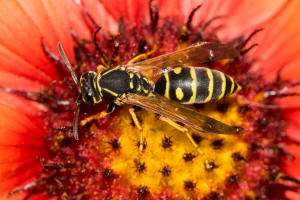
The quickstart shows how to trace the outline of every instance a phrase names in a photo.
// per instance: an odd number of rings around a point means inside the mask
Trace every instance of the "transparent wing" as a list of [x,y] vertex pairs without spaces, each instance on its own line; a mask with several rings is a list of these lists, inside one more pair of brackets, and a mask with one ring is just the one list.
[[239,57],[239,52],[235,49],[228,46],[224,44],[207,42],[201,42],[203,43],[198,43],[183,49],[170,53],[159,56],[139,62],[134,63],[126,65],[126,68],[131,71],[136,71],[155,77],[160,74],[173,68],[170,67],[183,66],[181,65],[202,64],[212,62],[217,60],[232,59]]
[[129,104],[135,105],[145,109],[161,115],[175,121],[180,122],[186,125],[202,132],[206,132],[218,134],[232,134],[240,132],[242,128],[230,126],[223,123],[200,113],[183,105],[173,101],[166,99],[162,97],[156,96],[147,97],[134,94],[128,94],[126,99],[123,100],[124,103]]

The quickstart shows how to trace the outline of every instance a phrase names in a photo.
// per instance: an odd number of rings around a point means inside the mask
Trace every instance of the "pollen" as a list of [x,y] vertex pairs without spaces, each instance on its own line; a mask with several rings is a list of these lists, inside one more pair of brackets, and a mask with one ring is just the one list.
[[[125,107],[120,110],[115,122],[118,126],[113,125],[109,128],[110,132],[107,136],[117,133],[122,133],[119,140],[122,147],[117,154],[110,154],[109,157],[110,168],[117,174],[121,174],[130,183],[138,188],[142,185],[146,187],[148,192],[153,195],[158,194],[165,188],[169,189],[176,196],[180,196],[186,199],[191,198],[195,195],[202,198],[207,196],[218,189],[225,188],[229,180],[235,180],[239,173],[239,169],[245,164],[239,161],[247,155],[247,145],[243,140],[243,134],[233,135],[220,135],[198,132],[194,130],[189,130],[192,137],[199,146],[201,150],[202,154],[192,145],[186,135],[159,119],[156,114],[143,110],[135,112],[143,122],[141,131],[132,125],[132,121],[131,116],[128,111],[129,107]],[[235,125],[241,125],[242,121],[235,101],[229,100],[227,111],[225,112],[216,111],[217,103],[208,104],[201,108],[201,112],[221,121]],[[141,134],[147,142],[147,148],[140,151],[137,146]]]

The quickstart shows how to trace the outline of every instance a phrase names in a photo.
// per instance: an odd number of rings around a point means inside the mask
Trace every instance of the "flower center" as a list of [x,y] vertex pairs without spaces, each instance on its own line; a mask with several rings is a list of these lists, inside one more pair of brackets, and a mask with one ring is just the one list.
[[[103,140],[99,145],[100,150],[108,153],[108,167],[118,174],[122,174],[122,179],[124,179],[136,188],[147,187],[150,193],[157,194],[161,192],[162,188],[170,189],[172,194],[181,196],[186,198],[195,196],[202,197],[225,188],[229,180],[233,177],[238,176],[239,172],[243,168],[247,151],[247,145],[243,138],[243,134],[231,135],[219,135],[208,133],[202,133],[190,130],[191,135],[199,147],[200,152],[191,144],[186,135],[168,124],[158,119],[157,115],[151,112],[143,110],[136,111],[138,118],[142,123],[142,130],[140,131],[135,126],[126,106],[120,110],[118,114],[108,128],[109,132],[105,135]],[[221,102],[208,104],[197,110],[202,113],[226,123],[232,123],[240,126],[243,119],[238,110],[238,103],[232,98]],[[119,143],[119,148],[115,149],[113,144],[106,142],[117,135]],[[140,139],[140,134],[143,134],[143,150],[139,149]]]

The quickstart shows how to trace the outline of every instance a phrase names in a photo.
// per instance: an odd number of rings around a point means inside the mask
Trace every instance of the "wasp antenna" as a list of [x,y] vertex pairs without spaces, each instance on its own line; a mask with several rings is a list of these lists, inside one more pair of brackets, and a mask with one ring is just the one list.
[[76,85],[79,86],[79,82],[78,78],[76,74],[65,53],[60,42],[58,44],[58,49],[60,54],[63,59],[65,64],[71,73],[73,79]]
[[76,108],[74,116],[73,129],[74,138],[77,140],[79,140],[78,133],[78,118],[80,110],[81,98],[82,100],[82,95],[80,94],[77,99],[76,102]]

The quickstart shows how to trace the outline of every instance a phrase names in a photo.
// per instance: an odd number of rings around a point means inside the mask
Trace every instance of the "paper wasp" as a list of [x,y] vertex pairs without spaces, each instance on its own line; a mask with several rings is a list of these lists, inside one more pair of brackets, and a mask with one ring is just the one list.
[[86,103],[92,105],[100,103],[104,99],[110,100],[118,105],[125,104],[129,104],[138,106],[156,113],[170,120],[176,121],[200,131],[219,134],[230,134],[239,132],[242,128],[230,126],[200,113],[184,105],[185,104],[205,103],[223,98],[238,91],[240,87],[231,77],[219,71],[203,67],[190,67],[187,65],[196,64],[206,64],[214,61],[237,58],[240,54],[237,50],[226,45],[218,43],[202,42],[174,52],[149,59],[107,69],[99,73],[89,71],[83,74],[79,80],[64,52],[60,43],[58,45],[59,51],[75,82],[79,89],[80,94],[77,100],[73,128],[74,137],[78,140],[78,116],[81,99]]

